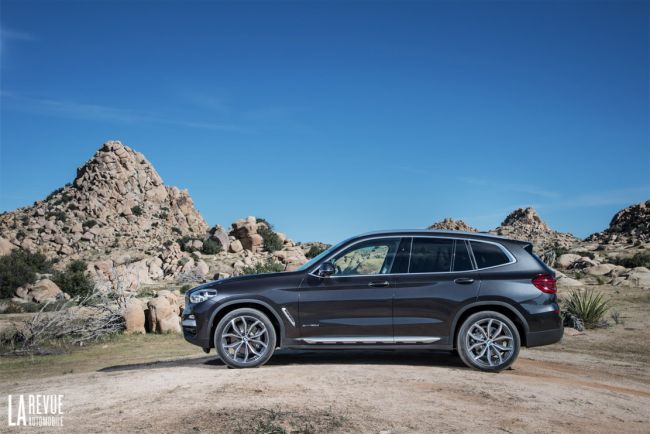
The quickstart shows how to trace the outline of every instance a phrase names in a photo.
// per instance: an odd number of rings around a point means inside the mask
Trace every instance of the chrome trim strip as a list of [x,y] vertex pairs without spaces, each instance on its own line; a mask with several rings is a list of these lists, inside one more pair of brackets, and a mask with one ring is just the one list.
[[287,319],[291,324],[291,325],[295,327],[296,324],[295,321],[291,315],[288,311],[286,307],[282,307],[281,309],[283,313]]
[[312,344],[384,344],[407,343],[423,343],[421,344],[433,343],[439,341],[440,337],[424,336],[399,336],[395,337],[377,336],[372,336],[368,337],[324,337],[302,338],[305,343]]
[[[462,240],[470,242],[476,242],[492,244],[500,248],[510,260],[510,262],[494,266],[482,268],[476,268],[472,270],[458,271],[431,272],[411,273],[392,273],[364,275],[330,276],[326,279],[365,277],[388,276],[400,276],[409,274],[416,275],[428,275],[453,274],[475,272],[510,265],[516,263],[517,259],[511,252],[498,242],[468,238],[450,236],[446,237],[422,234],[423,235],[397,235],[379,236],[361,239],[349,244],[342,246],[326,258],[320,262],[328,261],[342,251],[359,243],[375,239],[398,238],[406,238],[411,237],[411,251],[414,237],[419,237],[454,240]],[[323,278],[316,274],[318,265],[308,273],[314,277]],[[472,260],[474,260],[473,252],[470,244],[468,248],[470,252]],[[410,255],[409,257],[409,269],[410,267]]]
[[182,321],[182,326],[185,327],[196,327],[196,320],[190,319],[186,319]]

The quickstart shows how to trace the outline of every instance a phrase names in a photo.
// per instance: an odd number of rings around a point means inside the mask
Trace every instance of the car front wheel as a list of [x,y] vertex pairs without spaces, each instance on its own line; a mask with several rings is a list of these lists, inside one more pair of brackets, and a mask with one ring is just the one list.
[[260,366],[267,362],[273,354],[276,343],[276,336],[274,327],[268,317],[263,313],[255,309],[247,308],[240,308],[226,314],[216,327],[214,339],[215,347],[220,358],[224,363],[233,368],[252,368]]
[[517,328],[509,318],[500,313],[492,311],[485,311],[470,315],[463,323],[457,337],[457,348],[462,361],[468,366],[475,369],[492,372],[499,372],[511,366],[517,358],[520,347],[520,338]]

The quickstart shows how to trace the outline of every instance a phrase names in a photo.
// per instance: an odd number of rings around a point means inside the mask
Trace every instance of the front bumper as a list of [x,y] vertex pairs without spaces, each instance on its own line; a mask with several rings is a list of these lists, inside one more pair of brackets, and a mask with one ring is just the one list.
[[185,340],[192,344],[199,346],[204,349],[212,347],[210,319],[211,315],[210,303],[206,302],[196,305],[186,304],[181,320],[182,329]]

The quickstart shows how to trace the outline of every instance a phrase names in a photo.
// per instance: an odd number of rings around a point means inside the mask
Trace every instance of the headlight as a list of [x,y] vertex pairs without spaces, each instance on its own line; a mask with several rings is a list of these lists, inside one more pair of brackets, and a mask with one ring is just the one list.
[[217,291],[213,289],[204,289],[197,291],[190,294],[189,299],[192,304],[196,304],[201,303],[217,295]]

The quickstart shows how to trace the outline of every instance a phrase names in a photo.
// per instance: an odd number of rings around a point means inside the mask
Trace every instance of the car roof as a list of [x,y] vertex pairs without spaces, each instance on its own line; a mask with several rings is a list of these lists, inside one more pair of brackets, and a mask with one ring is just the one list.
[[402,230],[385,230],[369,232],[353,237],[354,238],[363,238],[377,236],[393,236],[397,235],[404,236],[432,235],[453,236],[461,236],[478,240],[482,239],[489,240],[493,240],[511,242],[522,244],[530,244],[530,242],[526,241],[512,239],[497,235],[492,234],[485,232],[474,232],[450,230],[424,229],[404,229]]

